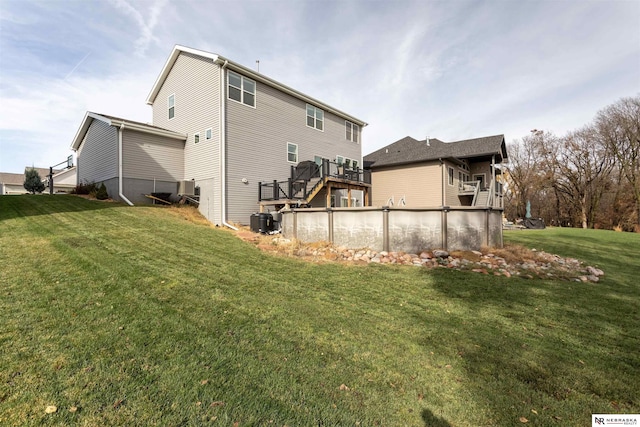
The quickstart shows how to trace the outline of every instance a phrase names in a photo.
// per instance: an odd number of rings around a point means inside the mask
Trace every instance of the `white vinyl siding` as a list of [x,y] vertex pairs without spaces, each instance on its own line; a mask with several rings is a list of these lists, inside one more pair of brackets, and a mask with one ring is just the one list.
[[228,98],[243,104],[253,107],[255,107],[256,86],[256,82],[239,74],[229,70],[228,73]]
[[308,104],[306,106],[306,116],[307,116],[306,120],[307,126],[322,131],[324,130],[324,111],[312,105]]

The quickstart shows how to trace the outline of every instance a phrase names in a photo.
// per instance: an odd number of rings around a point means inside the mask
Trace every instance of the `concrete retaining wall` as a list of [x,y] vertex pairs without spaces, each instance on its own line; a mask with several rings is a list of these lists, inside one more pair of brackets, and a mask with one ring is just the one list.
[[423,250],[436,249],[457,250],[479,250],[481,246],[496,247],[503,247],[502,226],[502,211],[485,208],[462,207],[440,208],[415,208],[364,207],[360,208],[329,208],[296,209],[282,213],[282,232],[284,237],[297,239],[304,242],[329,241],[336,245],[351,248],[368,248],[378,251],[403,251],[409,253],[418,253]]

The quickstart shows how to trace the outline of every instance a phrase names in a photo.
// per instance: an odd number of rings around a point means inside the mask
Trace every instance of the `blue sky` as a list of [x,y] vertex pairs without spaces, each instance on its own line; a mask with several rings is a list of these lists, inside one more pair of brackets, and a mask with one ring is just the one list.
[[262,73],[370,123],[363,133],[363,155],[409,135],[422,140],[427,136],[449,141],[504,133],[508,142],[524,137],[533,128],[551,131],[559,135],[589,123],[598,111],[622,97],[640,94],[640,0],[612,0],[514,1],[502,0],[474,1],[389,0],[327,1],[284,0],[280,1],[54,0],[38,1],[0,0],[0,171],[21,173],[25,166],[45,167],[62,161],[71,153],[69,146],[87,110],[150,123],[152,110],[144,101],[175,43],[216,53],[252,68],[259,58]]

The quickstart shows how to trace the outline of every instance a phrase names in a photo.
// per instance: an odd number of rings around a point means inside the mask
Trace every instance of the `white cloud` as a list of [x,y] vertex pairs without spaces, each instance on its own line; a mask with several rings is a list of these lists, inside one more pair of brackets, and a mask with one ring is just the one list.
[[[160,15],[167,0],[160,0],[151,2],[148,19],[145,19],[141,11],[137,9],[131,4],[125,0],[109,0],[121,12],[134,20],[140,33],[139,37],[136,41],[136,53],[143,56],[149,46],[153,42],[159,42],[158,38],[155,36],[153,31],[157,24]],[[137,3],[139,4],[147,4],[146,3]]]
[[144,101],[174,43],[215,52],[251,68],[260,60],[260,72],[370,123],[363,133],[363,155],[407,135],[454,140],[505,132],[508,141],[526,135],[532,127],[563,133],[586,124],[599,109],[623,96],[630,96],[640,92],[640,43],[637,32],[640,2],[612,1],[520,2],[459,0],[454,2],[401,0],[393,1],[306,2],[290,0],[264,1],[182,2],[117,0],[67,3],[6,0],[0,2],[2,60],[0,64],[0,171],[21,171],[25,164],[45,165],[68,154],[68,147],[86,109],[140,121],[149,121],[152,113]]

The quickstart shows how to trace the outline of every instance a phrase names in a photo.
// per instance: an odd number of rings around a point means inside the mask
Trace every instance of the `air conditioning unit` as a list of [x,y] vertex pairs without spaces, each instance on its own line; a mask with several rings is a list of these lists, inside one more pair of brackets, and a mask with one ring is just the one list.
[[179,195],[195,195],[195,181],[191,180],[187,180],[183,181],[179,181],[179,185],[178,192]]

